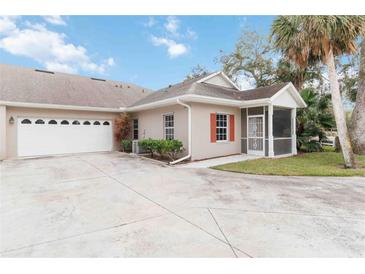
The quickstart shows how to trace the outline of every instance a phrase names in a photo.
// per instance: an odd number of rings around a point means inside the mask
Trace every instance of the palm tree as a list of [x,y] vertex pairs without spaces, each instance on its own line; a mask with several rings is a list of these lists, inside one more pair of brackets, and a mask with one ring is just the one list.
[[305,83],[312,82],[315,80],[319,80],[322,81],[321,76],[321,67],[316,64],[311,64],[304,68],[300,67],[294,61],[288,60],[286,56],[278,61],[276,70],[275,75],[275,82],[292,82],[296,89],[300,91],[303,89]]
[[[313,87],[303,89],[300,93],[303,99],[307,105],[307,109],[299,109],[297,115],[297,148],[308,152],[317,151],[321,151],[320,142],[324,139],[326,139],[326,130],[333,128],[335,125],[333,114],[330,107],[330,96],[327,94],[320,95]],[[316,141],[316,137],[320,138]]]
[[356,103],[354,109],[352,113],[351,130],[351,137],[352,145],[354,149],[355,153],[361,154],[365,155],[365,139],[364,135],[365,131],[365,37],[361,44],[360,59],[360,63],[358,81],[356,96]]
[[303,68],[307,67],[311,63],[316,61],[324,63],[327,66],[330,84],[333,109],[339,138],[346,168],[351,168],[355,167],[354,155],[352,150],[340,93],[338,78],[336,71],[335,60],[335,56],[340,56],[344,54],[350,54],[356,51],[356,39],[365,32],[365,23],[364,16],[280,16],[273,21],[272,30],[272,36],[275,47],[279,49],[290,59]]

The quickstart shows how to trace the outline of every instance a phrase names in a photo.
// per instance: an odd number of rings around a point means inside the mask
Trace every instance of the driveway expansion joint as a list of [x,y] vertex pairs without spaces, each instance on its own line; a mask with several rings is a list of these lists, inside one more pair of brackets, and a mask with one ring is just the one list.
[[[211,216],[221,233],[225,239],[226,241],[229,245],[235,257],[238,258],[238,257],[235,251],[230,242],[226,236],[222,229],[218,223],[212,212],[208,207],[207,209]],[[244,253],[244,254],[250,257],[253,257],[251,256],[245,252]]]
[[39,246],[56,242],[70,239],[92,234],[110,230],[142,222],[161,217],[169,214],[171,213],[164,213],[166,214],[161,214],[154,216],[147,217],[142,219],[128,222],[119,224],[113,226],[97,229],[76,234],[60,238],[36,243],[29,245],[16,248],[12,249],[5,250],[0,252],[0,255],[2,255],[16,251],[18,251],[24,249],[31,248]]
[[[118,179],[110,175],[93,164],[83,159],[80,159],[83,161],[98,170],[117,183],[125,187],[151,202],[155,204],[165,210],[198,229],[202,231],[221,242],[227,245],[232,249],[232,248],[236,249],[250,257],[247,253],[236,247],[234,247],[226,240],[221,239],[218,237],[192,222],[163,205],[153,200],[147,196],[137,191],[128,185],[127,185],[123,183]],[[234,256],[238,257],[236,253],[234,251]]]
[[[210,209],[218,210],[231,211],[246,213],[268,214],[276,214],[291,215],[300,216],[311,217],[332,218],[349,219],[353,219],[363,221],[365,221],[365,215],[357,217],[349,216],[330,215],[312,214],[307,213],[298,211],[299,212],[286,212],[266,211],[254,210],[236,209],[224,208],[210,207]],[[193,207],[196,208],[207,208],[205,207]]]

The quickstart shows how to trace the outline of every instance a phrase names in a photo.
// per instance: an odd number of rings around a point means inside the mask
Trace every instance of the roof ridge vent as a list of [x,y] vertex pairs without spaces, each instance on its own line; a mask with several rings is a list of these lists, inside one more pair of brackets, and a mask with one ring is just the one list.
[[101,81],[105,82],[107,80],[104,79],[91,77],[90,79],[93,80],[97,81]]
[[54,72],[45,70],[37,69],[34,70],[37,72],[47,73],[50,74],[54,74]]

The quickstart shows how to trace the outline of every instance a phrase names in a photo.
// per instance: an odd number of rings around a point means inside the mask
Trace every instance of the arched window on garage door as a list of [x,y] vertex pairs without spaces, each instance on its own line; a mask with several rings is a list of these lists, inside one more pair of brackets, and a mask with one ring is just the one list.
[[88,121],[85,121],[84,120],[83,125],[89,125],[92,124]]
[[98,121],[96,121],[92,124],[96,125],[100,125],[100,122]]
[[35,124],[45,124],[44,120],[40,119],[39,119],[35,121]]
[[111,124],[107,121],[106,121],[102,124],[105,125],[109,125]]
[[63,120],[62,122],[61,120],[61,125],[69,125],[69,122],[67,120]]
[[21,122],[21,124],[31,124],[31,121],[28,119],[23,119]]
[[55,120],[51,120],[47,123],[49,124],[56,125],[57,123],[57,121]]
[[80,125],[80,122],[77,120],[76,120],[72,122],[72,125]]

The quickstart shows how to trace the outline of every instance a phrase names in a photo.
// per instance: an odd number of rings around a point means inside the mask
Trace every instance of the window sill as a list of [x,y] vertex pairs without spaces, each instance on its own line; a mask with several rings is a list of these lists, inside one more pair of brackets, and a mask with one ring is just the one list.
[[228,140],[217,140],[216,143],[223,144],[225,144],[232,143]]

